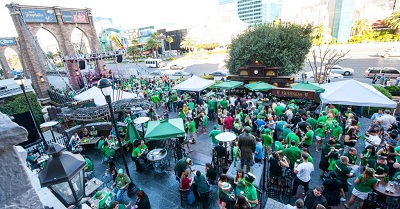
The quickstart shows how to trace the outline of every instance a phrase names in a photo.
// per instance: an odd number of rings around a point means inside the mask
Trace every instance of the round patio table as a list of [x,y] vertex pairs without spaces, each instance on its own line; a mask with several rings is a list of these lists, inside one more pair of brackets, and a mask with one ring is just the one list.
[[230,142],[236,139],[237,138],[236,134],[235,134],[231,132],[225,132],[221,133],[214,137],[219,141],[226,142]]
[[377,185],[374,188],[374,192],[375,190],[378,194],[378,201],[386,201],[387,196],[388,197],[392,198],[396,198],[400,197],[400,187],[396,182],[392,181],[387,182],[381,181],[379,181]]

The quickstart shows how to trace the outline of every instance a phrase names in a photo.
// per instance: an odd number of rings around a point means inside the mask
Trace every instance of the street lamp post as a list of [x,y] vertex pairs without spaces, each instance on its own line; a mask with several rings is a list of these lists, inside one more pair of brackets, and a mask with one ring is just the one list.
[[39,128],[39,127],[37,124],[30,100],[28,98],[26,93],[24,84],[25,80],[23,76],[21,74],[17,74],[19,75],[15,76],[14,81],[15,81],[17,85],[19,85],[21,89],[23,92],[25,98],[30,110],[31,117],[32,117],[35,128],[42,140],[44,146],[44,150],[46,150],[48,149],[48,145],[46,140],[43,134]]
[[98,85],[97,86],[105,97],[105,99],[108,105],[111,117],[111,122],[116,131],[116,134],[120,149],[119,149],[121,153],[126,173],[131,180],[131,182],[128,187],[128,195],[134,195],[134,192],[135,186],[132,181],[125,157],[125,153],[122,145],[119,132],[117,126],[115,118],[113,109],[111,103],[112,84],[111,84],[110,80],[106,78],[103,78],[98,81]]
[[85,194],[84,173],[83,169],[86,165],[85,161],[81,155],[76,155],[66,151],[62,151],[66,149],[62,145],[54,143],[49,146],[48,154],[52,156],[46,163],[46,165],[43,169],[39,174],[39,180],[42,187],[48,187],[53,194],[63,203],[66,208],[72,205],[79,209],[82,208],[81,200]]

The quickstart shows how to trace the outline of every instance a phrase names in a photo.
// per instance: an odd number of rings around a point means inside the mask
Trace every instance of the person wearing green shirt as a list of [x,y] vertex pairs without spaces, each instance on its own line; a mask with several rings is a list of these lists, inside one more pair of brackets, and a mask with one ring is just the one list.
[[176,112],[177,111],[176,108],[176,103],[178,99],[177,94],[175,93],[173,93],[170,98],[173,111]]
[[351,173],[351,169],[348,164],[349,162],[349,161],[348,157],[344,156],[342,156],[336,161],[335,170],[334,170],[337,174],[337,179],[341,181],[342,183],[343,188],[344,192],[348,192],[348,185],[347,180],[355,174]]
[[159,98],[158,94],[154,94],[151,98],[153,102],[154,103],[156,108],[159,108]]
[[195,103],[194,105],[193,99],[190,99],[190,100],[187,105],[189,108],[190,106],[190,110],[193,110],[195,107]]
[[311,125],[307,125],[306,129],[307,131],[303,138],[302,139],[301,143],[304,145],[302,146],[307,148],[311,146],[312,144],[312,143],[314,136],[314,131],[312,129]]
[[288,158],[290,162],[289,162],[291,170],[292,168],[293,170],[294,164],[300,157],[301,155],[301,150],[297,147],[296,142],[295,140],[292,140],[290,146],[287,148],[283,150],[278,152],[278,153],[282,152],[282,154]]
[[218,125],[214,125],[213,128],[213,129],[209,134],[209,138],[210,136],[212,140],[211,141],[213,146],[216,146],[217,145],[219,141],[215,138],[217,135],[221,133],[221,130],[218,129]]
[[286,139],[288,134],[292,132],[292,130],[290,128],[291,124],[285,124],[282,130],[283,135],[283,139]]
[[84,168],[85,173],[92,172],[93,170],[93,164],[91,160],[87,157],[85,155],[84,159],[86,163],[85,167]]
[[400,163],[400,146],[398,146],[394,148],[395,152],[397,153],[396,156],[396,162],[399,163]]
[[332,112],[332,114],[333,114],[335,118],[339,115],[339,111],[338,110],[334,105],[335,104],[329,104],[329,105],[326,109],[326,111],[327,113]]
[[316,139],[315,144],[315,148],[316,152],[319,152],[320,149],[322,149],[322,147],[325,137],[326,137],[325,132],[325,123],[321,122],[318,124],[318,128],[315,131],[315,137]]
[[135,142],[136,147],[137,148],[133,149],[131,157],[132,161],[134,161],[136,166],[136,170],[139,172],[143,172],[144,170],[144,169],[139,160],[139,158],[145,151],[140,148],[140,144],[139,146],[136,140]]
[[229,108],[228,107],[228,100],[227,102],[226,98],[224,98],[220,101],[220,105],[225,109]]
[[325,125],[327,118],[327,112],[323,111],[322,111],[321,115],[322,113],[322,115],[318,117],[317,122],[317,124],[321,123],[322,121]]
[[128,186],[131,182],[131,180],[129,176],[123,172],[123,169],[120,169],[119,168],[118,173],[112,186],[113,187],[113,191],[116,195],[116,199],[119,203],[121,201],[121,197],[123,192],[128,188]]
[[331,127],[330,128],[330,132],[331,136],[335,136],[336,139],[339,140],[341,139],[343,131],[342,127],[340,127],[339,122],[335,120],[332,123]]
[[263,130],[265,131],[264,132],[261,136],[262,141],[264,149],[264,153],[267,153],[265,154],[270,155],[272,152],[272,147],[271,147],[273,143],[273,139],[271,135],[271,129],[267,128]]
[[285,109],[285,107],[278,105],[274,108],[274,109],[276,116],[279,117],[282,115]]
[[[305,147],[304,147],[301,149],[302,155],[303,153],[308,154],[308,162],[312,163],[313,165],[314,162],[312,157],[310,153],[309,153],[307,148]],[[301,161],[303,162],[302,159]]]
[[246,175],[245,179],[242,181],[245,183],[245,187],[243,191],[244,192],[243,196],[245,196],[250,204],[253,209],[258,203],[259,203],[257,193],[257,191],[254,185],[253,186],[253,181],[254,181],[256,177],[252,173],[248,172]]
[[309,118],[306,119],[306,122],[310,124],[312,126],[312,130],[315,130],[317,124],[317,120],[314,118],[314,114],[312,113],[311,112]]
[[322,180],[325,176],[325,172],[329,171],[328,170],[329,165],[329,161],[333,155],[335,151],[334,148],[334,142],[330,140],[328,143],[324,144],[321,151],[321,159],[319,164],[320,172],[321,170],[320,176]]
[[100,200],[99,202],[98,209],[110,209],[111,205],[113,201],[113,197],[111,193],[112,192],[106,192],[104,193],[100,191],[97,191],[94,197],[96,198],[94,199],[98,199]]
[[370,192],[371,188],[375,187],[378,182],[378,178],[374,177],[375,173],[374,169],[370,168],[366,168],[363,174],[361,174],[357,177],[355,181],[355,185],[353,190],[352,195],[347,205],[344,205],[348,208],[352,208],[351,207],[354,203],[357,196],[360,199],[359,208],[363,208],[363,204],[368,195],[368,192]]
[[282,143],[280,142],[282,141],[275,141],[274,144],[274,150],[276,151],[280,151],[284,149],[284,147]]
[[300,138],[297,136],[297,132],[300,130],[297,128],[296,129],[295,127],[294,132],[290,132],[286,137],[286,143],[288,144],[292,141],[294,140],[296,142],[296,146],[298,146],[300,142]]
[[189,123],[188,130],[189,128],[190,139],[191,139],[193,144],[196,143],[195,134],[196,130],[196,126],[195,121],[191,118],[189,118]]
[[214,121],[215,119],[215,101],[213,99],[209,99],[207,102],[208,106],[208,114],[211,121]]

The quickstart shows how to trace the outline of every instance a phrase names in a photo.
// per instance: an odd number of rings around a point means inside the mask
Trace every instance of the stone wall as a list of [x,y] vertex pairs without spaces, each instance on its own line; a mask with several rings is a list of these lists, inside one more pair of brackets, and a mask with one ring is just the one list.
[[21,159],[14,145],[15,145],[27,140],[28,133],[25,128],[22,127],[13,122],[4,114],[0,113],[0,164],[3,166],[0,166],[0,208],[35,208],[39,209],[43,207],[38,195],[33,187],[31,183],[26,169],[25,168],[25,159]]

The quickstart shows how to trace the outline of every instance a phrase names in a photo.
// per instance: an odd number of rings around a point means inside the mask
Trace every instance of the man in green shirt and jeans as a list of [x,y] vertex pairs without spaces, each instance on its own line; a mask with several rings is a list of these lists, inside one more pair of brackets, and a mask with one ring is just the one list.
[[117,177],[116,175],[115,181],[112,186],[113,188],[113,192],[116,193],[116,199],[119,203],[121,201],[121,197],[123,192],[128,188],[128,186],[131,182],[131,180],[128,175],[125,174],[122,169],[119,169],[118,172]]
[[209,134],[209,138],[210,136],[212,140],[211,141],[213,146],[216,146],[217,145],[219,141],[215,138],[217,135],[221,133],[221,130],[218,129],[218,125],[214,125],[213,129]]
[[351,173],[351,168],[348,166],[349,158],[345,156],[341,156],[336,162],[335,169],[336,174],[337,172],[337,179],[341,181],[342,183],[343,188],[344,192],[348,192],[348,185],[347,180],[355,174]]
[[307,131],[303,138],[302,139],[301,144],[302,142],[303,147],[306,147],[307,148],[311,146],[313,141],[314,135],[314,131],[312,129],[311,125],[307,125],[306,129]]

